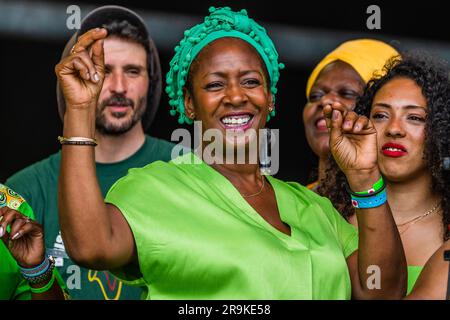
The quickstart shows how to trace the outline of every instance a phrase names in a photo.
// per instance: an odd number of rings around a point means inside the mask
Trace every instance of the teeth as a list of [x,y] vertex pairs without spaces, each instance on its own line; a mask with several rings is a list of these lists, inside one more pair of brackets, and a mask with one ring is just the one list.
[[395,148],[386,148],[385,150],[397,152],[403,152],[403,150]]
[[243,116],[234,116],[226,117],[221,120],[224,124],[230,125],[244,125],[248,123],[250,121],[251,117],[247,115]]

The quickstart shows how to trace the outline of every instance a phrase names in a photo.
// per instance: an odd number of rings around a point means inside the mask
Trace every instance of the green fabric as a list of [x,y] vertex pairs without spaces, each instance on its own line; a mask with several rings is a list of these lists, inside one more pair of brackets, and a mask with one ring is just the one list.
[[409,266],[407,267],[408,277],[408,281],[407,294],[409,295],[411,292],[418,278],[424,267],[422,266]]
[[[57,200],[57,187],[61,156],[60,151],[46,159],[32,165],[17,173],[7,181],[8,185],[24,196],[34,210],[38,221],[44,226],[46,247],[49,253],[56,257],[56,264],[58,269],[67,285],[72,299],[87,299],[91,300],[116,299],[140,299],[142,289],[124,285],[109,273],[101,271],[97,272],[79,267],[67,256],[61,236],[59,224]],[[129,158],[120,162],[111,164],[96,164],[96,172],[103,195],[105,195],[113,183],[126,174],[129,168],[140,167],[157,160],[170,161],[173,143],[147,136],[144,145],[133,155]]]
[[[278,62],[278,53],[272,41],[268,35],[265,29],[248,16],[245,9],[238,12],[232,11],[229,7],[217,8],[211,7],[209,16],[205,17],[204,22],[196,25],[184,32],[184,37],[175,48],[175,54],[170,63],[170,69],[166,77],[166,92],[169,96],[169,103],[173,109],[169,112],[174,116],[178,113],[178,120],[181,125],[183,122],[192,123],[192,120],[185,115],[184,106],[184,96],[183,89],[187,81],[190,66],[199,52],[208,44],[217,39],[227,37],[235,37],[244,40],[255,48],[263,60],[270,78],[271,90],[274,103],[277,90],[276,86],[280,75],[279,70],[284,68],[284,64]],[[268,118],[275,115],[275,111],[272,111]]]
[[[31,300],[31,292],[28,283],[21,275],[16,260],[12,256],[7,248],[1,240],[0,243],[0,300]],[[16,210],[32,219],[35,219],[32,208],[24,201]],[[4,186],[1,183],[0,186]]]
[[138,253],[139,267],[129,266],[114,271],[116,275],[131,284],[147,286],[147,299],[351,299],[351,285],[346,258],[358,249],[357,229],[345,221],[328,200],[296,183],[287,183],[268,176],[268,181],[274,188],[281,219],[291,227],[291,237],[280,232],[263,219],[245,200],[231,183],[223,176],[197,158],[200,164],[180,164],[189,158],[192,153],[166,163],[158,161],[143,168],[130,170],[128,175],[117,182],[110,190],[106,197],[106,201],[118,207],[125,217],[133,232]]

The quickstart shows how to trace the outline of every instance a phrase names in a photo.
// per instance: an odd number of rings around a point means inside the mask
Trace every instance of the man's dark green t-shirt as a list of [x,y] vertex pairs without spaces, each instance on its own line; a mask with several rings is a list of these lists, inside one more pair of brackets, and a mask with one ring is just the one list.
[[[96,271],[83,268],[75,264],[66,254],[60,231],[57,200],[57,186],[60,169],[61,151],[22,170],[10,177],[5,184],[20,194],[30,205],[36,216],[36,220],[44,226],[46,247],[49,254],[55,257],[57,267],[66,284],[72,299],[107,300],[117,300],[140,299],[143,289],[136,287],[127,286],[106,271]],[[174,144],[154,137],[146,136],[145,143],[136,153],[127,159],[116,163],[96,163],[96,173],[104,197],[112,185],[120,178],[126,175],[130,168],[142,167],[157,160],[167,161],[171,160],[171,152]]]

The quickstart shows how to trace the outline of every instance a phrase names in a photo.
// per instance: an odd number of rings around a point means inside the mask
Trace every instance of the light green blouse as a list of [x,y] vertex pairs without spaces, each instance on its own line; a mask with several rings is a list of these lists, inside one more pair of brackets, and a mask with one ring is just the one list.
[[408,277],[408,281],[407,286],[408,284],[407,291],[408,296],[411,292],[418,278],[424,267],[422,266],[407,266]]
[[134,235],[140,268],[129,266],[114,272],[117,276],[130,284],[146,286],[148,299],[351,299],[351,285],[346,260],[358,247],[358,238],[356,229],[344,220],[327,199],[296,183],[287,183],[269,176],[268,181],[274,189],[281,219],[291,227],[291,237],[280,232],[262,218],[247,202],[227,179],[205,163],[196,164],[182,163],[197,157],[189,153],[168,163],[159,161],[138,169],[131,169],[128,175],[116,182],[106,196],[106,201],[118,207],[128,222]]

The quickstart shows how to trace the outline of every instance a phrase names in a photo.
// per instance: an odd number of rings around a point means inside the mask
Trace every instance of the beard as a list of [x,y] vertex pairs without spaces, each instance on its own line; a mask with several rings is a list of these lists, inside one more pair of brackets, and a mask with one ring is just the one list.
[[[114,94],[109,98],[102,101],[96,111],[96,128],[99,133],[105,135],[120,135],[127,132],[136,125],[136,123],[140,122],[146,110],[146,97],[140,97],[135,105],[134,101],[123,95]],[[109,117],[104,111],[108,106],[127,106],[132,109],[131,115],[127,112],[112,112]],[[111,121],[111,117],[117,121]]]

